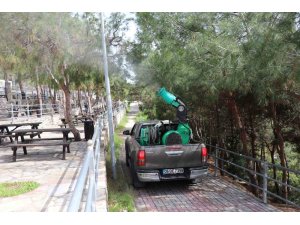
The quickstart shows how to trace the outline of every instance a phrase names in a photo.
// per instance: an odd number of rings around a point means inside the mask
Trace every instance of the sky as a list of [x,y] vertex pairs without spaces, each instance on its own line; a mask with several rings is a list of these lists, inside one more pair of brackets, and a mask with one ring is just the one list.
[[1,6],[0,11],[8,11],[13,12],[18,11],[22,12],[26,11],[35,12],[33,11],[46,12],[44,11],[51,12],[97,12],[101,11],[108,12],[123,12],[154,11],[167,12],[171,11],[176,12],[227,12],[263,12],[268,11],[289,12],[300,11],[300,1],[294,0],[86,0],[82,1],[76,0],[18,0],[10,0],[8,1],[1,1]]
[[[128,38],[128,40],[133,41],[134,39],[135,33],[136,35],[137,28],[136,23],[134,21],[130,21],[129,24],[129,29],[126,35],[126,38]],[[129,16],[127,17],[134,17],[132,18],[136,17],[131,13],[127,13],[127,12],[125,13]]]

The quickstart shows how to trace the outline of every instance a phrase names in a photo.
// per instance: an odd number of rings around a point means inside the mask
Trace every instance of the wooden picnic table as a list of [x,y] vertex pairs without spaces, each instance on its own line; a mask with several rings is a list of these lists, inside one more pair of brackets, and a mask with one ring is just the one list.
[[[27,123],[22,123],[6,124],[0,124],[0,127],[1,133],[5,133],[6,132],[8,134],[20,127],[25,126],[31,126],[32,129],[38,129],[38,126],[43,122],[25,122]],[[11,130],[9,130],[9,127],[15,127]]]
[[[69,154],[70,152],[69,146],[70,142],[68,135],[71,131],[71,129],[67,128],[43,128],[41,129],[22,129],[16,130],[12,132],[15,136],[15,141],[12,143],[5,146],[10,147],[12,147],[13,153],[13,161],[16,161],[18,147],[23,147],[23,151],[25,155],[27,155],[27,151],[26,147],[47,146],[55,146],[62,145],[63,147],[63,159],[65,159],[65,152],[66,148]],[[33,136],[36,136],[41,134],[42,133],[60,133],[64,136],[61,138],[46,138],[32,139]],[[24,139],[27,135],[31,136],[31,139]],[[51,142],[51,140],[60,140],[60,142]],[[21,142],[18,141],[19,136],[21,138]],[[47,142],[41,142],[43,141],[49,141]]]
[[[38,129],[38,126],[43,122],[27,122],[25,123],[4,124],[0,124],[0,133],[2,137],[9,137],[12,143],[13,140],[12,139],[13,136],[12,133],[18,128],[24,126],[31,126],[31,129]],[[8,129],[11,127],[13,127],[13,129]],[[0,145],[1,143],[1,136],[0,138]]]

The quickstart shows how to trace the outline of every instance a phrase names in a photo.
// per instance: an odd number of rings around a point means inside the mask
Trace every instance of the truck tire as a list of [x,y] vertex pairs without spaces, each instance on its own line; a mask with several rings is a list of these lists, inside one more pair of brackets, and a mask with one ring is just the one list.
[[145,183],[140,181],[137,176],[137,174],[133,167],[132,163],[131,162],[130,169],[132,180],[132,184],[134,188],[141,188],[145,187]]

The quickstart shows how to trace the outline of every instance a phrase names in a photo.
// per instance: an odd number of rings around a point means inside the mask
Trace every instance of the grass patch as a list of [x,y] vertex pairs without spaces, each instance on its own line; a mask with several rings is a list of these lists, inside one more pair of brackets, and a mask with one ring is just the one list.
[[124,116],[120,123],[116,129],[114,136],[115,147],[116,165],[116,169],[117,179],[115,180],[112,179],[112,165],[110,149],[108,145],[108,151],[106,155],[107,178],[108,190],[108,211],[113,212],[131,212],[135,211],[134,198],[134,194],[132,188],[128,184],[126,178],[123,173],[121,166],[121,162],[119,160],[120,154],[124,144],[123,138],[118,134],[124,129],[127,122],[127,116]]
[[37,182],[27,181],[25,182],[18,182],[4,183],[0,183],[0,197],[10,197],[15,196],[29,192],[39,187],[39,184]]
[[127,115],[124,115],[122,119],[116,129],[115,128],[116,133],[120,133],[123,132],[123,131],[125,128],[128,121],[128,119]]
[[122,174],[120,166],[117,163],[117,180],[113,180],[110,176],[108,179],[108,211],[113,212],[133,212],[137,210],[135,210],[134,199],[133,190],[129,187],[128,186],[127,182]]
[[115,149],[115,153],[116,159],[119,159],[120,155],[120,151],[121,151],[123,143],[123,139],[117,134],[115,132],[114,137]]
[[145,121],[148,120],[148,116],[144,113],[141,111],[140,110],[135,119],[136,123],[137,122]]

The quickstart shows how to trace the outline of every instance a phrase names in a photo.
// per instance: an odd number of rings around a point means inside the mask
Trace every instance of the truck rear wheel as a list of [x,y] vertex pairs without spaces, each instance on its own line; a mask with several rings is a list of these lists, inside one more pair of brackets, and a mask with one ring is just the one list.
[[145,183],[142,182],[138,180],[137,174],[135,172],[132,176],[132,181],[134,188],[141,188],[145,187]]
[[127,145],[125,145],[125,159],[126,165],[128,168],[130,164],[129,161],[129,153]]
[[132,184],[134,188],[141,188],[145,187],[145,183],[140,181],[137,176],[137,174],[133,167],[132,163],[130,166],[130,170],[132,179]]

